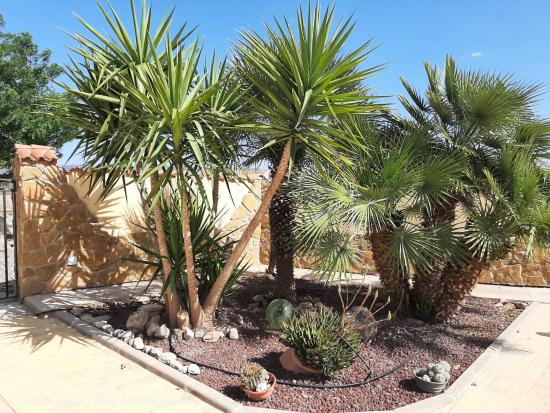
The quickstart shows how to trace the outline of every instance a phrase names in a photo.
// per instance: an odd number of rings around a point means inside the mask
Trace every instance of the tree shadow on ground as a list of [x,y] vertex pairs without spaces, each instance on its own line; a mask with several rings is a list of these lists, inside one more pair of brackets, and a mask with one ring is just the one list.
[[0,304],[0,343],[6,343],[0,346],[0,355],[2,347],[17,343],[18,346],[28,346],[31,354],[35,352],[50,342],[54,343],[57,342],[59,347],[66,340],[88,346],[90,345],[94,346],[98,345],[81,335],[75,330],[71,329],[62,322],[52,317],[44,318],[34,316],[25,310],[23,306],[14,301],[12,302]]

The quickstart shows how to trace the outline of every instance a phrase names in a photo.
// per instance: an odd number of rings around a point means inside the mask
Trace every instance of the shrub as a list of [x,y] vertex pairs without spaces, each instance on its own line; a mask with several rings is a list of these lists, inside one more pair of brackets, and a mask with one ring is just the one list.
[[359,335],[355,332],[351,323],[342,317],[333,310],[325,307],[321,307],[313,311],[307,311],[300,316],[289,320],[282,325],[283,334],[281,338],[282,343],[294,349],[298,358],[304,365],[321,370],[327,376],[332,376],[339,370],[351,365],[357,356],[361,340]]
[[[190,224],[199,297],[201,301],[207,296],[225,264],[236,242],[230,239],[232,232],[221,232],[217,227],[221,213],[213,217],[206,204],[196,197],[192,197],[190,205]],[[170,263],[173,270],[163,288],[175,288],[182,301],[183,308],[189,310],[187,287],[186,263],[183,242],[179,196],[174,189],[168,199],[160,199]],[[244,258],[240,258],[237,264],[224,288],[220,303],[233,293],[233,287],[237,279],[247,270],[248,266],[244,264]],[[159,254],[144,245],[135,245],[148,255],[151,259],[141,260],[134,260],[155,268],[158,274],[162,271],[162,265]],[[141,227],[155,233],[153,220],[150,216],[146,221],[146,225]]]

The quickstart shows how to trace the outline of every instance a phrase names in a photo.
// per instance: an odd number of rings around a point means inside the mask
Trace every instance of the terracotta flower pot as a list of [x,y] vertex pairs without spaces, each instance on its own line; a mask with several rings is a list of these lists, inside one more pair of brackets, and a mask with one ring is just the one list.
[[304,365],[299,359],[296,354],[295,350],[293,348],[289,348],[280,356],[279,360],[283,368],[287,370],[292,371],[297,373],[314,374],[321,374],[322,370],[309,367]]
[[257,401],[261,401],[265,400],[271,396],[274,390],[276,383],[276,378],[272,373],[268,373],[269,375],[269,381],[271,384],[269,388],[263,391],[259,392],[254,391],[247,389],[243,387],[242,388],[245,394],[252,400]]

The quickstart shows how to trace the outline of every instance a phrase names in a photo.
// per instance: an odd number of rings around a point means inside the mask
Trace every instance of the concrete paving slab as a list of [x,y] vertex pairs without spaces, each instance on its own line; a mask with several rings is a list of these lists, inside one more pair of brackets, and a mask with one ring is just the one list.
[[[17,303],[2,303],[0,307],[0,360],[14,362],[2,365],[0,377],[0,412],[19,413],[113,413],[130,412],[134,413],[167,412],[219,413],[219,410],[123,356],[82,335],[54,318],[42,319],[34,316]],[[36,339],[38,331],[48,332]]]

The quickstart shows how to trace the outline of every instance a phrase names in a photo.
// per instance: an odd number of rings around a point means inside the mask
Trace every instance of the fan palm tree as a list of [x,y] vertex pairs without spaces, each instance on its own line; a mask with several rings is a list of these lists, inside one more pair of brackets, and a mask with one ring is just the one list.
[[247,87],[250,106],[255,110],[255,116],[247,123],[240,125],[241,130],[266,138],[266,147],[282,145],[277,166],[259,207],[233,251],[207,299],[204,306],[204,311],[212,314],[218,303],[223,287],[254,231],[267,211],[273,198],[293,164],[294,155],[301,146],[318,166],[322,160],[330,163],[337,159],[347,163],[344,153],[353,143],[353,139],[331,126],[330,118],[341,115],[367,113],[379,108],[372,100],[361,85],[366,78],[377,71],[380,67],[358,68],[369,54],[369,42],[347,53],[343,48],[354,27],[351,19],[344,20],[331,33],[331,27],[334,16],[334,7],[324,12],[317,6],[305,13],[300,9],[297,14],[297,30],[285,19],[275,20],[273,28],[265,24],[266,37],[251,31],[242,32],[236,45],[233,65],[237,75]]
[[[428,82],[428,89],[423,97],[402,78],[402,82],[408,96],[399,98],[410,118],[395,117],[396,124],[407,131],[421,131],[433,147],[443,152],[459,153],[468,160],[460,179],[460,183],[446,203],[436,205],[423,211],[423,225],[427,227],[435,225],[456,223],[456,212],[459,204],[466,214],[464,222],[471,239],[474,228],[478,230],[477,236],[481,239],[489,235],[481,230],[493,229],[504,232],[500,235],[502,242],[509,243],[511,235],[506,235],[507,220],[497,219],[503,204],[493,202],[488,210],[486,200],[494,198],[494,188],[485,177],[490,173],[497,182],[502,184],[502,175],[498,173],[504,155],[512,147],[522,148],[533,165],[548,155],[548,139],[550,135],[550,122],[535,117],[532,105],[540,93],[540,85],[517,83],[510,75],[494,74],[459,70],[452,58],[448,57],[443,74],[437,67],[425,65]],[[459,264],[445,260],[434,260],[431,270],[416,275],[416,297],[430,309],[431,317],[443,322],[454,313],[465,296],[474,286],[489,256],[473,249],[464,237],[461,242],[468,258]],[[494,218],[491,226],[480,227],[472,224],[487,221]],[[438,292],[451,290],[455,292],[443,294]]]
[[402,292],[410,289],[409,281],[418,270],[430,269],[433,257],[454,256],[457,245],[453,228],[447,224],[428,227],[421,225],[422,210],[432,205],[445,204],[449,199],[464,166],[464,158],[456,154],[451,156],[439,152],[430,146],[422,134],[403,133],[385,120],[372,117],[354,117],[339,122],[340,127],[348,133],[355,135],[360,143],[351,157],[351,166],[342,165],[343,174],[335,173],[321,174],[311,168],[293,179],[290,185],[290,193],[298,206],[296,221],[296,237],[300,252],[312,256],[319,276],[329,280],[333,277],[366,270],[364,238],[368,241],[383,285],[396,299],[401,299]]

